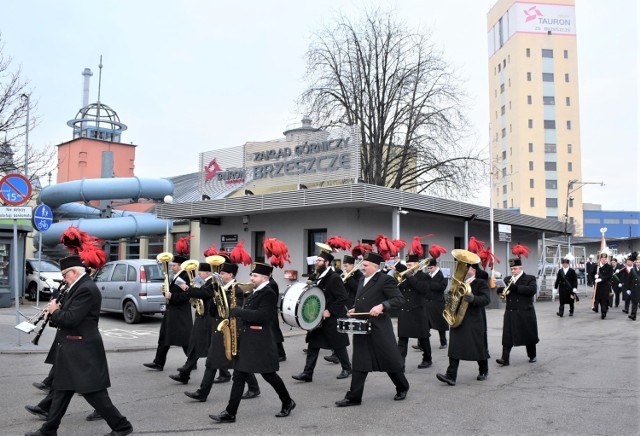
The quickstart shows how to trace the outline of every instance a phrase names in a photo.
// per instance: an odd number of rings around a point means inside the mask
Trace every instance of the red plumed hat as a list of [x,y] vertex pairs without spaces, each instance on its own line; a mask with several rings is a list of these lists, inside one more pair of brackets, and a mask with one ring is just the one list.
[[179,239],[176,243],[176,251],[178,255],[187,256],[189,256],[190,251],[189,242],[190,239],[194,238],[194,234],[189,236],[183,237]]
[[218,250],[217,245],[214,243],[208,248],[204,250],[204,256],[207,257],[220,254]]
[[231,262],[238,264],[248,265],[252,263],[252,260],[249,254],[245,251],[244,246],[245,241],[241,240],[231,252],[230,257]]
[[401,239],[395,239],[397,240],[392,240],[393,245],[397,248],[398,251],[402,250],[407,244],[405,240]]
[[468,246],[468,250],[472,252],[477,254],[484,249],[485,243],[485,242],[478,240],[473,236],[471,236],[469,242]]
[[430,255],[433,259],[437,259],[442,254],[447,253],[446,249],[438,245],[434,244],[433,243],[429,249],[429,253]]
[[60,240],[71,253],[81,257],[85,266],[96,269],[100,269],[106,262],[107,256],[100,245],[103,241],[94,237],[74,226],[71,226],[62,233]]
[[358,240],[358,244],[354,246],[351,252],[352,252],[353,257],[358,258],[356,257],[363,256],[363,258],[365,254],[369,252],[373,252],[373,246],[369,244],[364,244],[359,241]]
[[491,247],[486,248],[488,249],[481,250],[481,251],[477,253],[480,257],[482,266],[486,269],[487,265],[492,269],[494,265],[494,261],[498,263],[500,263],[500,259],[494,254],[491,251]]
[[79,255],[82,259],[86,267],[92,268],[97,270],[102,268],[105,264],[107,260],[107,256],[105,252],[101,247],[91,244],[85,244],[82,251],[80,251]]
[[391,259],[389,258],[394,257],[398,254],[398,250],[394,243],[383,234],[379,234],[374,243],[377,248],[378,253],[385,261]]
[[529,248],[526,246],[520,244],[516,244],[512,249],[512,253],[521,259],[521,256],[525,256],[523,257],[528,258],[529,252]]
[[326,244],[330,246],[334,251],[341,250],[347,251],[351,249],[352,242],[339,236],[333,236],[326,240]]
[[412,255],[417,255],[421,258],[424,254],[424,250],[420,241],[420,239],[432,236],[434,234],[426,234],[428,235],[420,236],[414,236],[414,237],[410,246],[409,250],[409,254]]
[[270,238],[266,237],[263,245],[266,257],[270,258],[269,262],[272,266],[282,268],[284,267],[284,263],[285,261],[289,263],[291,262],[288,248],[285,243],[275,238]]

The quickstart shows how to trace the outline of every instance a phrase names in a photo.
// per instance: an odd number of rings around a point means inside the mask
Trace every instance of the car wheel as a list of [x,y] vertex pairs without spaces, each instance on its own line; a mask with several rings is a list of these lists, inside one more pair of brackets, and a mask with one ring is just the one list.
[[27,293],[27,299],[31,301],[36,301],[37,299],[37,286],[35,282],[31,282],[28,286]]
[[132,300],[129,300],[125,302],[123,309],[124,319],[126,323],[130,324],[134,324],[139,323],[141,319],[141,315]]

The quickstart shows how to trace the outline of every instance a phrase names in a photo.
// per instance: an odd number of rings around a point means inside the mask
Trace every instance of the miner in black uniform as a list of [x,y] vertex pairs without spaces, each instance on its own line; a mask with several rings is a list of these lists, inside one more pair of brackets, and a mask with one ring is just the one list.
[[640,300],[640,259],[638,259],[638,253],[634,252],[629,258],[634,261],[634,266],[628,271],[628,275],[626,283],[626,289],[625,293],[629,296],[631,303],[631,312],[628,317],[630,319],[634,321],[636,320],[638,304]]
[[476,379],[481,382],[488,378],[488,357],[487,330],[485,308],[490,302],[490,291],[487,281],[477,277],[479,264],[471,265],[464,280],[471,286],[471,294],[464,294],[463,299],[468,305],[463,320],[458,327],[451,327],[450,332],[448,353],[449,359],[449,365],[445,374],[436,374],[437,379],[452,386],[456,384],[458,367],[460,360],[477,361],[479,373]]
[[346,318],[347,293],[339,274],[331,268],[331,263],[335,257],[330,253],[323,251],[317,257],[315,263],[316,285],[325,294],[326,307],[322,315],[322,322],[318,327],[307,333],[306,338],[308,345],[305,367],[302,373],[291,376],[296,380],[307,382],[311,382],[319,354],[320,348],[333,350],[342,367],[342,371],[336,378],[341,379],[347,378],[351,373],[351,365],[346,347],[350,344],[348,335],[337,331],[337,318]]
[[[427,264],[428,275],[426,275],[427,281],[427,286],[425,296],[426,313],[429,319],[430,329],[437,330],[439,334],[440,346],[441,349],[445,349],[447,344],[446,335],[446,331],[450,328],[442,314],[445,307],[444,294],[448,283],[442,272],[439,268],[435,258],[431,258]],[[427,361],[431,361],[431,352],[430,341],[425,341],[429,347],[423,351],[424,355],[429,358]]]
[[613,273],[613,270],[611,266],[608,262],[608,253],[603,251],[600,255],[596,272],[594,279],[594,306],[592,310],[597,313],[599,305],[601,313],[601,319],[605,320],[609,305],[609,297],[612,292],[611,281]]
[[626,278],[624,273],[621,274],[622,271],[626,269],[623,263],[618,261],[615,257],[611,259],[611,264],[613,272],[611,281],[612,285],[612,290],[615,296],[611,296],[609,303],[609,307],[619,307],[620,301],[620,297],[623,292],[624,282]]
[[372,371],[386,371],[396,388],[396,394],[393,400],[405,400],[410,385],[402,372],[403,360],[397,345],[391,320],[386,312],[392,309],[399,309],[405,300],[397,287],[397,281],[392,277],[379,272],[380,264],[384,262],[383,257],[376,253],[365,253],[362,269],[364,273],[359,285],[354,308],[347,313],[368,313],[371,326],[370,334],[353,335],[353,369],[350,389],[342,400],[336,401],[337,407],[355,406],[361,404],[367,374]]
[[625,260],[625,268],[623,268],[619,274],[623,284],[623,291],[622,295],[624,303],[624,309],[622,309],[622,313],[629,313],[630,304],[631,302],[630,293],[625,292],[628,290],[626,286],[628,278],[632,268],[634,268],[634,261],[637,257],[637,252],[633,252],[632,254],[628,256]]
[[67,410],[69,404],[75,393],[79,393],[105,420],[112,430],[109,435],[125,436],[134,430],[131,424],[112,403],[107,391],[110,381],[107,361],[103,343],[98,327],[101,304],[101,293],[86,271],[80,256],[74,255],[62,259],[60,263],[63,278],[69,285],[69,290],[61,306],[54,299],[46,306],[52,321],[58,326],[54,342],[58,345],[52,349],[47,357],[47,363],[55,364],[55,373],[52,385],[53,396],[47,419],[40,429],[26,434],[30,436],[56,435],[61,421]]
[[[358,284],[363,275],[359,269],[356,269],[349,277],[344,284],[347,291],[348,296],[347,303],[347,308],[351,308],[354,306],[356,293],[357,293]],[[356,259],[354,256],[349,255],[345,255],[343,259],[344,275],[349,274],[353,269],[355,267]]]
[[209,347],[214,327],[211,317],[209,313],[212,301],[214,290],[212,282],[211,267],[208,263],[199,263],[198,273],[204,284],[199,287],[190,287],[185,283],[180,286],[183,290],[186,297],[190,299],[198,299],[202,300],[204,309],[201,315],[196,311],[187,354],[187,359],[183,366],[178,369],[178,374],[173,374],[169,375],[170,378],[181,383],[185,384],[189,381],[191,372],[196,368],[198,359],[202,357],[207,357]]
[[577,291],[577,275],[574,269],[570,268],[570,260],[565,258],[561,262],[562,267],[558,271],[556,279],[554,283],[554,289],[557,290],[559,299],[559,309],[556,315],[562,317],[564,313],[564,307],[567,303],[569,306],[569,316],[573,316],[574,310],[574,302],[575,294]]
[[[432,364],[429,341],[429,318],[425,306],[425,299],[429,283],[427,276],[422,270],[405,273],[403,282],[399,286],[405,301],[398,314],[398,346],[403,359],[403,367],[406,360],[409,338],[417,338],[420,348],[428,351],[423,351],[423,359],[417,368],[429,368]],[[416,254],[408,254],[406,267],[399,263],[395,266],[398,272],[403,272],[403,270],[415,268],[422,259]]]
[[228,404],[225,410],[218,415],[210,415],[210,418],[219,423],[233,423],[236,419],[236,415],[243,393],[245,383],[250,373],[260,373],[264,379],[272,386],[278,395],[282,405],[281,410],[275,417],[287,417],[296,406],[281,378],[277,373],[279,366],[278,353],[271,326],[277,309],[278,295],[269,285],[269,280],[273,267],[269,265],[255,262],[251,274],[251,281],[255,290],[247,297],[242,308],[238,307],[231,309],[230,316],[235,317],[238,323],[239,345],[238,355],[233,361],[233,383]]
[[161,324],[156,355],[152,363],[143,363],[146,368],[162,371],[164,367],[170,346],[174,345],[181,346],[186,356],[188,357],[188,349],[193,322],[191,308],[187,294],[181,289],[180,284],[189,283],[189,277],[187,272],[181,269],[181,264],[187,260],[184,256],[176,255],[171,262],[171,266],[174,276],[170,283],[170,288],[164,293],[167,299],[166,310]]
[[[508,286],[508,294],[506,298],[506,306],[503,323],[502,348],[502,357],[495,361],[501,366],[508,366],[510,362],[510,353],[513,346],[526,346],[527,355],[531,363],[537,361],[536,345],[539,341],[538,334],[537,319],[533,301],[537,291],[536,279],[533,275],[524,274],[521,259],[515,258],[509,260],[511,275],[505,278],[505,282]],[[507,287],[498,287],[498,294],[503,294]]]
[[593,287],[594,285],[595,276],[597,269],[597,264],[594,260],[594,254],[590,254],[588,260],[585,265],[585,269],[587,281],[587,286]]

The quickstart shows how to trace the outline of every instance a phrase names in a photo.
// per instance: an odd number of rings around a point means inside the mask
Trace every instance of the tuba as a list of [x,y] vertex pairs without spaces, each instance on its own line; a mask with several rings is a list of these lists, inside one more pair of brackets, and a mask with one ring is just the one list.
[[452,279],[452,283],[447,302],[443,312],[443,316],[448,324],[453,328],[457,327],[462,323],[468,306],[468,302],[464,301],[462,297],[467,294],[471,294],[471,288],[469,284],[465,282],[465,278],[468,271],[471,266],[480,262],[480,259],[478,255],[469,251],[460,249],[454,249],[451,253],[456,260],[456,265]]
[[[187,272],[190,281],[189,286],[191,287],[195,287],[195,278],[199,265],[199,261],[194,259],[189,259],[181,264],[181,269]],[[195,310],[198,317],[204,316],[205,312],[204,303],[202,299],[196,298],[191,298],[190,302]]]
[[[169,281],[170,271],[169,264],[173,259],[173,254],[169,252],[163,252],[157,255],[157,261],[162,264],[163,268],[164,276],[164,282],[162,288],[163,295],[168,291],[170,286]],[[165,303],[168,303],[169,299],[165,299]]]

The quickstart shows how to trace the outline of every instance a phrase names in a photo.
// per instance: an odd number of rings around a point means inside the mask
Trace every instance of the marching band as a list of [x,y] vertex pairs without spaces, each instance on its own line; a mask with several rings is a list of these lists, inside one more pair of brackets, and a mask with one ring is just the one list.
[[[351,249],[351,242],[337,236],[317,245],[320,249],[309,281],[290,286],[278,305],[279,293],[273,284],[272,271],[289,260],[288,248],[280,241],[271,238],[265,246],[265,257],[270,262],[253,262],[240,243],[231,253],[208,249],[206,262],[188,260],[184,245],[179,254],[163,253],[157,257],[166,275],[163,290],[167,302],[154,361],[143,366],[162,372],[170,345],[182,346],[188,360],[170,379],[187,384],[199,358],[206,357],[205,372],[198,389],[184,394],[195,401],[205,402],[214,384],[232,380],[227,408],[209,418],[218,423],[235,423],[241,400],[261,395],[255,374],[259,374],[275,391],[282,403],[277,418],[289,417],[296,405],[278,372],[280,363],[285,357],[279,325],[278,308],[285,323],[307,330],[307,355],[303,372],[291,376],[296,381],[311,382],[320,349],[332,350],[335,362],[342,364],[338,379],[351,379],[345,397],[334,402],[337,407],[360,406],[368,372],[385,371],[395,387],[394,401],[406,399],[410,386],[405,374],[409,338],[416,338],[423,354],[418,368],[425,369],[433,365],[429,339],[431,329],[439,332],[441,347],[448,348],[448,366],[445,373],[437,373],[436,379],[455,387],[460,360],[477,361],[479,381],[487,380],[489,353],[485,307],[490,304],[492,283],[484,269],[493,269],[493,261],[499,261],[481,241],[471,238],[468,250],[452,250],[457,266],[449,281],[438,267],[437,257],[447,250],[433,244],[426,257],[418,235],[414,239],[405,262],[390,262],[404,246],[404,241],[390,241],[381,234],[374,245],[358,244],[343,259],[344,272],[332,266],[336,251]],[[505,302],[501,357],[495,360],[501,368],[509,366],[512,347],[525,346],[530,364],[537,361],[536,345],[539,341],[534,299],[537,289],[535,276],[524,273],[521,256],[528,256],[528,248],[517,244],[512,251],[516,257],[509,260],[511,275],[505,278],[504,285],[493,289]],[[55,434],[73,392],[81,392],[95,408],[97,419],[106,419],[116,436],[133,432],[133,426],[112,405],[106,392],[109,382],[105,359],[103,371],[91,380],[69,379],[62,368],[72,363],[61,353],[48,356],[47,363],[56,363],[55,379],[50,387],[53,405],[26,406],[28,411],[47,420],[42,428],[29,434]],[[636,251],[621,261],[610,262],[608,253],[601,252],[593,271],[587,271],[593,286],[593,312],[600,312],[603,321],[613,304],[618,307],[620,295],[629,319],[635,321],[640,294],[640,260]],[[85,336],[95,336],[96,289],[84,284],[92,312],[84,311],[71,325],[66,312],[79,311],[77,294],[68,297],[72,303],[53,300],[37,318],[50,318],[70,334],[55,341],[68,342],[77,336],[78,351],[87,346],[73,325],[86,325]],[[569,316],[573,316],[578,300],[576,271],[570,267],[570,255],[562,259],[554,284],[559,300],[558,316],[563,318],[565,305],[569,304]],[[76,280],[82,277],[80,267],[89,266],[76,255],[61,262]],[[239,264],[252,265],[249,281],[242,284],[236,280]],[[397,333],[390,318],[397,313]],[[353,350],[351,360],[347,351],[350,344]],[[191,304],[197,309],[194,322]],[[195,279],[196,268],[200,278],[200,285]],[[66,279],[73,291],[74,282]],[[103,356],[102,343],[96,339]],[[87,371],[76,369],[76,375]]]

